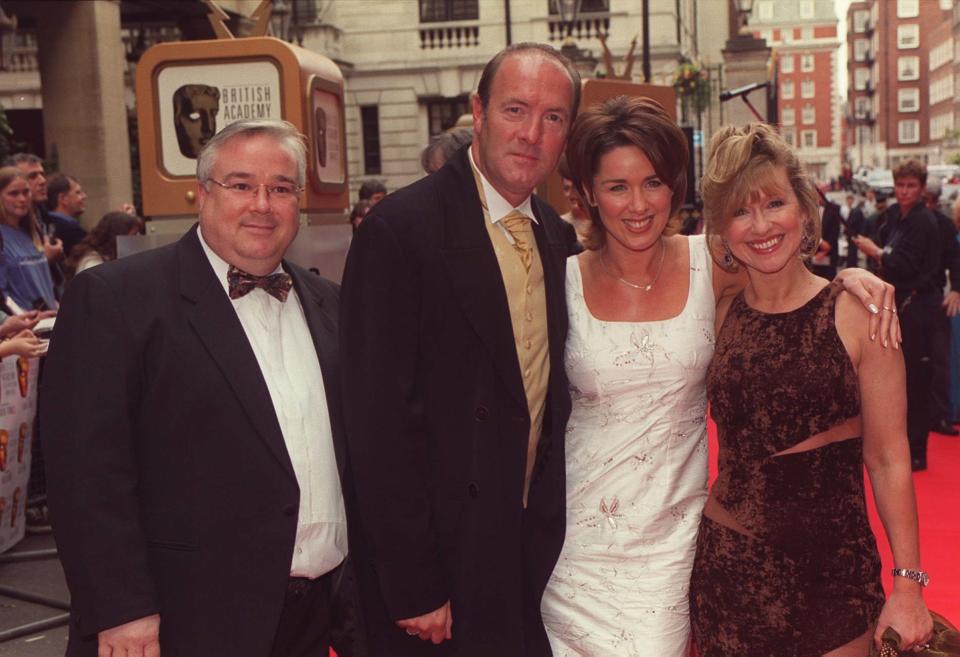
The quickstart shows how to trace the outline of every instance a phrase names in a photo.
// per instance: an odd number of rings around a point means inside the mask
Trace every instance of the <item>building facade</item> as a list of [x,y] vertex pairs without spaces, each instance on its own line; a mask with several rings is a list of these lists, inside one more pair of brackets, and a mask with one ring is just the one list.
[[907,158],[917,158],[930,163],[939,162],[943,155],[941,142],[948,129],[947,108],[954,96],[952,76],[946,74],[952,68],[953,54],[948,27],[953,17],[953,0],[858,0],[851,3],[848,12],[848,124],[851,133],[848,157],[854,166],[862,165],[891,168]]
[[[353,192],[366,180],[382,180],[392,191],[422,176],[418,156],[431,137],[446,129],[469,110],[469,97],[476,87],[483,65],[506,44],[531,41],[561,46],[570,39],[581,54],[578,65],[586,75],[605,70],[600,35],[604,37],[617,73],[623,71],[624,59],[636,38],[631,81],[643,81],[643,6],[647,5],[651,83],[670,85],[680,60],[689,59],[708,69],[715,90],[708,108],[686,119],[700,133],[694,142],[706,146],[713,131],[724,122],[724,107],[715,99],[723,85],[723,45],[728,35],[729,1],[685,0],[581,0],[579,14],[572,25],[563,23],[554,0],[274,0],[274,10],[284,6],[289,25],[284,37],[334,60],[345,75],[348,172]],[[4,37],[0,67],[0,101],[7,110],[17,134],[28,136],[31,148],[52,160],[63,139],[49,131],[50,99],[57,97],[41,77],[44,69],[38,62],[45,48],[35,27],[44,23],[34,4],[24,0],[1,0],[8,14],[21,16],[21,26]],[[184,0],[167,10],[151,0],[68,0],[63,6],[92,9],[107,5],[119,17],[118,42],[108,58],[123,72],[122,113],[132,116],[136,101],[131,84],[137,60],[153,42],[210,37],[206,6],[198,0]],[[216,0],[230,15],[237,35],[243,35],[242,23],[259,5],[261,0]],[[72,156],[59,162],[64,171],[78,169]],[[110,160],[125,163],[129,154],[114,153]],[[86,106],[79,99],[71,107]]]
[[[422,177],[419,154],[432,137],[453,126],[460,116],[470,111],[469,97],[476,87],[484,64],[507,44],[530,41],[561,46],[566,35],[560,16],[551,0],[512,0],[506,3],[477,0],[395,0],[389,3],[330,2],[324,20],[341,31],[342,58],[347,90],[347,136],[351,185],[354,189],[366,179],[382,179],[391,191]],[[570,36],[578,46],[600,61],[602,50],[598,36],[604,34],[616,68],[622,69],[624,56],[641,30],[641,3],[612,0],[584,0]],[[670,84],[682,52],[683,28],[675,0],[651,0],[649,16],[650,52],[652,83]],[[632,75],[633,81],[642,81],[641,51],[638,43]],[[585,56],[578,66],[584,74],[604,66]],[[316,48],[308,34],[302,45]]]
[[774,60],[777,70],[779,124],[786,140],[797,149],[798,156],[815,179],[821,182],[840,175],[841,167],[841,122],[836,100],[838,35],[837,19],[832,0],[800,0],[796,2],[780,2],[776,0],[758,0],[754,6],[749,25],[756,36],[764,39],[774,50]]

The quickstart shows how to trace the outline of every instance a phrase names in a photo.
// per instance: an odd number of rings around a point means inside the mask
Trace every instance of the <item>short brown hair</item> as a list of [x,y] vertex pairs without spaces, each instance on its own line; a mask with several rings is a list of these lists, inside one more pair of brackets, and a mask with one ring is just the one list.
[[497,72],[503,62],[510,56],[522,54],[537,54],[553,61],[562,67],[570,79],[572,88],[570,117],[571,123],[576,117],[579,105],[581,90],[581,81],[580,74],[569,59],[558,50],[549,45],[531,42],[523,42],[510,45],[500,51],[485,65],[478,84],[477,93],[484,111],[488,108],[491,88]]
[[925,165],[917,159],[912,158],[898,164],[893,170],[893,177],[895,181],[902,178],[913,177],[917,179],[922,187],[926,185],[927,177],[927,170]]
[[[649,98],[618,96],[591,107],[582,113],[573,126],[566,151],[566,159],[573,182],[582,197],[587,198],[603,156],[618,147],[632,146],[641,150],[649,160],[657,175],[671,191],[671,216],[676,215],[686,195],[688,151],[687,141],[683,133],[659,103]],[[597,208],[589,204],[585,208],[589,212],[591,227],[585,243],[586,248],[599,249],[605,243],[605,233]]]
[[711,141],[710,158],[701,182],[707,239],[715,260],[724,268],[734,271],[737,267],[721,254],[721,236],[728,227],[734,212],[751,198],[762,192],[771,193],[780,192],[773,183],[773,177],[778,169],[783,169],[800,206],[804,232],[800,253],[801,257],[808,257],[815,253],[820,244],[821,228],[818,194],[814,184],[790,147],[775,129],[764,123],[752,123],[742,126],[726,126],[717,131]]

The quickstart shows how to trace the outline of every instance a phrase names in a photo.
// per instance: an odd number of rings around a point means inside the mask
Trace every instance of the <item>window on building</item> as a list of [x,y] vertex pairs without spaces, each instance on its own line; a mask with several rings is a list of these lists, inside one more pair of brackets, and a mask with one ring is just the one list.
[[796,143],[795,130],[792,128],[783,128],[782,135],[787,144],[792,147],[796,147]]
[[897,98],[898,100],[898,111],[903,112],[914,112],[919,111],[919,106],[920,90],[917,88],[903,88],[898,90]]
[[854,61],[865,61],[869,52],[870,43],[868,39],[856,39],[854,42]]
[[903,144],[918,143],[920,140],[920,125],[918,120],[903,120],[898,122],[898,141]]
[[897,18],[913,18],[919,16],[919,0],[897,0]]
[[948,131],[953,131],[954,117],[952,113],[951,112],[930,117],[930,139],[935,140],[944,138]]
[[792,28],[785,28],[781,30],[781,38],[784,44],[791,43],[795,40],[793,30]]
[[898,80],[915,80],[919,79],[919,57],[913,56],[903,56],[898,58]]
[[808,104],[803,107],[802,112],[802,123],[806,125],[810,125],[815,124],[816,120],[815,109],[813,105]]
[[808,19],[813,18],[815,14],[814,7],[814,0],[800,0],[799,6],[800,16],[803,19]]
[[805,148],[815,148],[817,145],[817,130],[803,130],[801,133],[801,146]]
[[870,79],[870,70],[867,68],[861,67],[854,70],[854,86],[855,90],[865,90]]
[[951,38],[929,50],[929,70],[934,71],[941,66],[953,62],[952,58],[954,46]]
[[468,20],[475,20],[479,18],[479,0],[419,0],[420,23]]
[[[579,13],[604,12],[609,12],[609,0],[581,0]],[[557,4],[554,0],[546,0],[548,7],[548,11],[550,15],[559,15]]]
[[906,24],[897,26],[897,47],[900,49],[910,49],[919,47],[919,25],[915,24]]
[[780,73],[792,73],[794,70],[794,55],[783,55],[780,60]]
[[787,126],[791,126],[795,124],[795,108],[784,108],[782,111],[782,125]]
[[784,81],[781,86],[781,95],[783,99],[794,99],[794,81]]
[[813,26],[804,26],[801,30],[801,39],[805,41],[813,40],[814,36]]
[[800,60],[801,58],[801,72],[810,72],[814,71],[815,67],[815,58],[813,54],[802,54]]
[[815,93],[815,87],[813,79],[806,79],[801,82],[801,96],[804,98],[813,98]]
[[860,119],[867,118],[870,110],[870,98],[859,97],[855,99],[855,118]]
[[433,137],[454,126],[459,117],[469,112],[469,103],[467,95],[454,98],[448,98],[431,100],[426,102],[429,125],[429,135]]
[[360,106],[364,164],[364,174],[382,174],[378,105]]
[[865,32],[870,19],[870,14],[869,10],[856,10],[853,14],[853,28],[854,32],[859,33]]

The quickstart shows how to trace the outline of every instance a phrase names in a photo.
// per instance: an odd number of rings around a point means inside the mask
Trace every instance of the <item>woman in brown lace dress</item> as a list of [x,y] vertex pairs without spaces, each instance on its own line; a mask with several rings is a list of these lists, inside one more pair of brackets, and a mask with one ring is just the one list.
[[907,577],[895,577],[893,591],[885,603],[880,580],[880,561],[865,511],[863,465],[867,466],[881,518],[893,550],[895,566],[922,580],[915,501],[905,429],[905,382],[902,356],[861,333],[866,311],[838,286],[810,273],[802,262],[819,244],[819,218],[815,190],[786,143],[770,126],[758,124],[722,129],[715,138],[703,185],[708,235],[713,234],[715,257],[729,268],[743,267],[750,280],[743,292],[719,303],[715,355],[708,372],[708,396],[719,431],[719,472],[701,521],[691,585],[691,614],[695,641],[701,657],[863,656],[888,625],[900,632],[904,648],[918,647],[929,639],[932,625],[921,596],[921,584]]

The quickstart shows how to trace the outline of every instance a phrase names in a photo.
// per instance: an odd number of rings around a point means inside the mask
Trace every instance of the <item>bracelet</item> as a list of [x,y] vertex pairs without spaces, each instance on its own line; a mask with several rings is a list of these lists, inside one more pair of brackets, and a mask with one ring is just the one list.
[[893,576],[905,577],[906,578],[916,582],[923,587],[928,586],[930,579],[929,574],[920,570],[901,568],[893,568],[891,572]]

